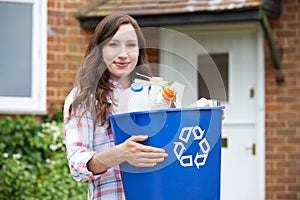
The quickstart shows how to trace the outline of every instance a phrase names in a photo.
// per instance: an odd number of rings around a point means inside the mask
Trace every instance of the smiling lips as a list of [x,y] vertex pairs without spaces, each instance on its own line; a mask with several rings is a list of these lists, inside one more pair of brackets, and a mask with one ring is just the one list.
[[126,67],[131,63],[129,62],[113,62],[116,66],[120,67],[124,68],[122,67]]

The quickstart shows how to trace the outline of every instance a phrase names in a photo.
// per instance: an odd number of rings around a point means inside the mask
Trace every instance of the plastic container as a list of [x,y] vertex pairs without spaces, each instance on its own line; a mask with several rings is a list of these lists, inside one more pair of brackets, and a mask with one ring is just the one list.
[[147,134],[150,138],[144,144],[162,148],[166,150],[168,156],[165,161],[152,168],[140,168],[132,166],[127,163],[120,164],[121,173],[126,199],[133,200],[186,200],[220,200],[220,176],[221,154],[221,132],[222,110],[224,107],[219,106],[217,107],[208,107],[179,109],[177,108],[161,110],[154,110],[142,112],[128,113],[114,115],[107,117],[110,121],[116,144],[120,144],[133,135]]
[[175,94],[175,90],[173,86],[172,85],[170,86],[165,87],[161,93],[159,93],[157,97],[153,103],[153,105],[151,105],[151,109],[153,110],[158,109],[163,109],[170,108],[171,106],[172,101],[174,98]]
[[148,90],[141,85],[142,84],[135,82],[137,83],[132,83],[131,88],[132,93],[130,95],[128,101],[128,112],[133,112],[137,111],[148,110],[148,98],[149,100],[148,94]]

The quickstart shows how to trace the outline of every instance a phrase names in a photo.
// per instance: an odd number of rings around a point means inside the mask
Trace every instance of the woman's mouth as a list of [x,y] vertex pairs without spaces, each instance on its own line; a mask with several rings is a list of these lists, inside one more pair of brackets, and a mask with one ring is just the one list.
[[116,66],[120,67],[124,68],[122,67],[126,67],[131,63],[129,62],[113,62]]

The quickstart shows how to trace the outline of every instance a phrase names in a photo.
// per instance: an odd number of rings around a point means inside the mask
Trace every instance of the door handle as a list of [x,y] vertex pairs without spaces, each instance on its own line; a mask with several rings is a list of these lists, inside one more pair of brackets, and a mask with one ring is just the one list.
[[251,150],[249,151],[252,151],[252,155],[255,155],[256,153],[256,145],[254,142],[251,147],[246,147],[245,150],[247,151]]

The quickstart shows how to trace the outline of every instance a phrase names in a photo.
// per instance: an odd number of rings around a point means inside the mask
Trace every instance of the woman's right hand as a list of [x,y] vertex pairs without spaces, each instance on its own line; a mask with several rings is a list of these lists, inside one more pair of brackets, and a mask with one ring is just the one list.
[[133,136],[131,137],[121,144],[117,145],[116,147],[119,151],[121,155],[118,155],[122,157],[123,157],[124,161],[125,161],[134,166],[139,167],[153,167],[157,165],[159,163],[163,162],[166,157],[168,156],[164,149],[154,147],[141,144],[141,142],[147,141],[148,137],[149,136],[143,135],[136,135],[138,136]]

